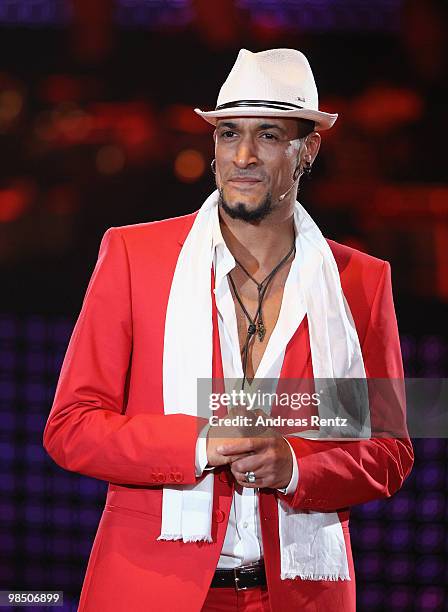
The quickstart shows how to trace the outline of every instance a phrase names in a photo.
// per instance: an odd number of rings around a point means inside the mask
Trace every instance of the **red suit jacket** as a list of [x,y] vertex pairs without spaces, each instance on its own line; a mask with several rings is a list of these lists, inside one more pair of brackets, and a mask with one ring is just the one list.
[[[179,541],[157,541],[161,526],[162,484],[195,484],[195,449],[198,433],[196,417],[181,414],[163,415],[162,368],[165,315],[172,278],[179,252],[195,218],[195,213],[181,217],[108,229],[102,239],[99,255],[65,356],[53,404],[44,432],[43,445],[55,462],[66,469],[109,482],[106,501],[88,563],[79,605],[80,612],[144,612],[148,610],[200,612],[221,552],[232,500],[232,480],[228,468],[216,468],[212,528],[213,543],[183,543]],[[265,563],[272,611],[286,610],[348,612],[355,610],[355,579],[349,532],[349,506],[391,496],[399,489],[413,465],[413,448],[408,437],[337,442],[290,438],[299,466],[299,485],[294,495],[287,496],[268,488],[258,492]],[[342,286],[356,325],[368,377],[404,377],[392,295],[389,263],[329,240],[341,277]],[[345,538],[351,581],[280,580],[277,500],[279,496],[296,509],[338,512]],[[281,378],[313,377],[306,316],[286,348]],[[215,305],[213,304],[214,339],[213,376],[223,377]]]

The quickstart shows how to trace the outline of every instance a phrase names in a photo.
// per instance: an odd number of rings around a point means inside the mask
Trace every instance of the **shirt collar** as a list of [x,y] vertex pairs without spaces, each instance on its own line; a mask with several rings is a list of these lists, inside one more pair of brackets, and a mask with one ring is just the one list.
[[234,258],[227,246],[222,235],[219,219],[218,207],[216,207],[216,213],[214,217],[212,232],[212,237],[213,259],[215,271],[215,289],[217,290],[228,273],[235,267],[236,263]]
[[[218,206],[216,206],[216,211],[213,218],[212,239],[213,259],[215,274],[215,289],[218,289],[224,278],[236,265],[235,259],[228,248],[222,235],[219,218]],[[293,214],[296,238],[295,238],[296,250],[298,247],[298,241],[299,225],[296,213]],[[294,257],[293,262],[294,269],[297,262],[297,257]]]

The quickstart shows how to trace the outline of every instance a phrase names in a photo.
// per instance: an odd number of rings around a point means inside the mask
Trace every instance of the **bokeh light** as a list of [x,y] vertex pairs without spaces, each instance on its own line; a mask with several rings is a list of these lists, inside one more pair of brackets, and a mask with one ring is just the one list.
[[174,166],[176,175],[181,181],[188,182],[193,182],[199,179],[204,172],[205,168],[205,161],[203,156],[198,150],[188,149],[180,152],[176,157]]

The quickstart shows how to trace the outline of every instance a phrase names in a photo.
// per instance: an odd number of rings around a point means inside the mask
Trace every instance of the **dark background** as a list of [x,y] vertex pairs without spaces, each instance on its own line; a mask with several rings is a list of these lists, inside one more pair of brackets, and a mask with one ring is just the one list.
[[[321,109],[340,114],[334,128],[322,134],[322,145],[310,180],[303,183],[298,197],[327,236],[392,262],[394,294],[407,376],[446,377],[448,365],[446,306],[448,299],[448,193],[446,169],[447,47],[448,4],[443,0],[233,0],[0,0],[0,491],[0,589],[63,589],[68,610],[75,609],[88,557],[102,507],[106,484],[58,469],[42,448],[42,433],[51,405],[63,356],[97,257],[100,240],[107,227],[143,222],[184,214],[198,209],[214,185],[209,165],[213,156],[212,127],[194,114],[192,107],[214,108],[218,91],[242,46],[254,51],[277,47],[296,47],[308,56],[318,85]],[[401,491],[391,499],[354,507],[351,521],[360,610],[445,610],[445,599],[448,510],[446,500],[448,446],[445,439],[415,440],[416,466]]]

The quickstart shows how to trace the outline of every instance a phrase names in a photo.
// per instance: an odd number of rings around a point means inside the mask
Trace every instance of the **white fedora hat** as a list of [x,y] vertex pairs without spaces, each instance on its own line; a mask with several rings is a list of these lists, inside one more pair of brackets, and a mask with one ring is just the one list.
[[215,110],[206,111],[196,108],[195,112],[215,126],[218,119],[224,117],[253,116],[264,116],[307,119],[315,122],[315,129],[324,130],[331,128],[339,115],[318,111],[318,94],[312,71],[308,61],[304,54],[294,49],[275,49],[254,53],[242,48],[230,73],[220,90]]

